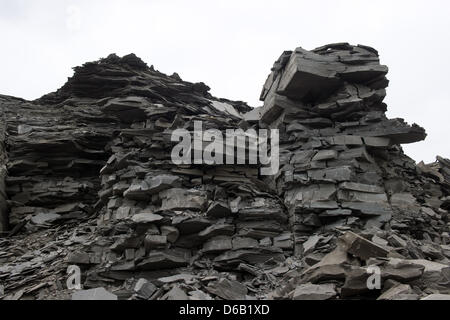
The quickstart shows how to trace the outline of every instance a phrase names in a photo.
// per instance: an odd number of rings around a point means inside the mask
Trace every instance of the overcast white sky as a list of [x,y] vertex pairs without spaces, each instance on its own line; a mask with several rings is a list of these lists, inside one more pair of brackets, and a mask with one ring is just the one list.
[[226,0],[184,1],[162,0],[38,0],[0,0],[0,93],[31,99],[37,98],[62,86],[72,73],[72,67],[115,53],[122,55],[134,52],[150,65],[165,73],[177,72],[184,80],[195,82],[202,81],[211,87],[215,96],[244,101],[255,107],[261,104],[258,100],[260,91],[273,63],[284,50],[291,50],[299,46],[309,50],[331,42],[345,42],[370,45],[379,50],[382,62],[390,67],[389,78],[391,82],[386,101],[389,107],[388,117],[401,117],[411,123],[415,122],[426,128],[428,134],[427,141],[404,146],[405,152],[417,161],[433,162],[437,154],[450,158],[450,117],[450,1],[444,0],[412,1],[312,0],[300,1]]

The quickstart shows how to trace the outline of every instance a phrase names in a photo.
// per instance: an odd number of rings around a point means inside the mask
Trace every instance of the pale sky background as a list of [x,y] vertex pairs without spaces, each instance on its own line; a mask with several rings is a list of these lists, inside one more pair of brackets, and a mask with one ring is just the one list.
[[185,81],[204,82],[212,88],[211,93],[215,96],[244,101],[255,107],[261,105],[258,99],[263,84],[273,63],[284,50],[291,50],[299,46],[309,50],[331,42],[345,42],[370,45],[379,50],[382,63],[388,65],[390,83],[387,99],[389,117],[401,117],[410,123],[416,122],[427,130],[428,136],[424,142],[404,146],[406,153],[417,161],[433,162],[437,154],[450,158],[450,0],[406,1],[397,0],[379,1],[343,0],[272,1],[254,0],[208,0],[202,1],[142,0],[0,0],[0,93],[31,99],[35,99],[62,86],[72,73],[72,67],[115,53],[122,55],[134,52],[150,65],[167,74],[177,72]]

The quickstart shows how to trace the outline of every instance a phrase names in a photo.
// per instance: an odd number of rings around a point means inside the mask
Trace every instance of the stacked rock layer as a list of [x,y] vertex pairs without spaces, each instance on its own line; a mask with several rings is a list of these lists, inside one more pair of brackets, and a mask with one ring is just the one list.
[[374,49],[363,46],[353,46],[346,44],[333,44],[310,51],[299,48],[292,52],[284,52],[276,62],[262,92],[261,98],[265,106],[260,110],[261,125],[281,129],[281,172],[272,182],[283,197],[290,214],[290,220],[298,239],[320,228],[334,227],[344,224],[358,224],[381,227],[386,223],[394,224],[397,218],[403,214],[409,216],[420,215],[420,206],[413,194],[418,189],[406,179],[405,174],[408,170],[414,170],[414,162],[403,155],[399,145],[423,140],[426,135],[424,129],[416,125],[410,126],[401,119],[389,119],[384,115],[387,107],[383,101],[388,83],[386,76],[388,70],[386,66],[380,65],[378,55]]

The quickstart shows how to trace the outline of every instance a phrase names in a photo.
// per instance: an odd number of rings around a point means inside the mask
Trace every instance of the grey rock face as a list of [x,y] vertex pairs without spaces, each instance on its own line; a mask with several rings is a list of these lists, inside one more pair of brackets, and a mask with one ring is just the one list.
[[[450,280],[449,250],[450,160],[439,157],[434,164],[416,164],[403,153],[400,144],[423,140],[427,134],[421,127],[386,117],[387,67],[380,64],[378,53],[373,48],[339,43],[308,51],[301,48],[284,52],[274,65],[261,93],[262,107],[253,110],[244,103],[213,97],[205,84],[184,82],[177,74],[168,76],[148,66],[133,54],[121,58],[115,55],[75,68],[75,73],[62,88],[33,102],[0,95],[0,233],[0,299],[71,299],[155,299],[168,300],[191,299],[338,299],[342,298],[423,299],[432,292],[446,297]],[[204,129],[280,129],[280,171],[274,176],[259,176],[259,165],[241,164],[235,165],[173,164],[171,133],[177,129],[194,130],[194,121],[202,121]],[[74,292],[64,287],[69,267],[80,266],[83,288],[98,288]],[[379,270],[379,289],[370,289],[367,284],[373,270]]]
[[76,292],[72,295],[72,300],[117,300],[117,296],[109,292],[103,288],[95,288],[97,289],[84,290]]
[[332,298],[337,295],[335,285],[331,284],[316,285],[312,284],[305,284],[298,286],[295,290],[293,294],[293,300],[327,300]]

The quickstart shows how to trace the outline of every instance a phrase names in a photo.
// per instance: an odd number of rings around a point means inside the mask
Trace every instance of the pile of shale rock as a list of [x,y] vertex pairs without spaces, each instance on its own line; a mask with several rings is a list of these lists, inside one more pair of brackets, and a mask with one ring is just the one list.
[[[115,55],[75,68],[75,73],[62,88],[33,102],[0,95],[0,231],[0,298],[11,299],[332,299],[344,298],[415,299],[446,298],[450,292],[450,244],[448,211],[450,207],[450,161],[439,156],[434,164],[418,164],[403,154],[400,144],[424,140],[425,130],[416,125],[410,126],[401,119],[386,119],[385,95],[387,67],[380,65],[377,52],[370,47],[335,44],[309,51],[299,48],[292,52],[284,52],[275,64],[262,92],[263,108],[250,109],[245,103],[212,97],[206,84],[182,81],[178,75],[167,76],[155,70],[133,54],[120,58]],[[174,164],[170,155],[176,143],[170,138],[175,130],[184,129],[195,137],[194,126],[200,120],[204,129],[256,131],[260,129],[280,129],[280,170],[275,176],[262,176],[258,164]],[[67,287],[69,265],[81,268],[81,290]],[[232,151],[233,163],[241,163],[248,159]]]

